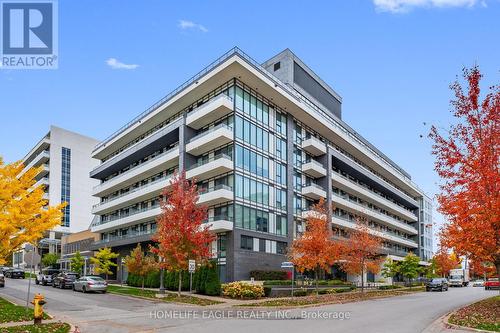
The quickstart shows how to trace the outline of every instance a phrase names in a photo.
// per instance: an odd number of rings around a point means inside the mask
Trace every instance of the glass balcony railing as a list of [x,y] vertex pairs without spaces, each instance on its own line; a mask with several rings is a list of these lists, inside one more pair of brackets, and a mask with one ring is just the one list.
[[125,235],[109,236],[107,238],[96,241],[94,244],[95,245],[103,244],[118,240],[129,239],[146,235],[153,235],[156,231],[156,229],[150,229],[152,230],[145,231],[129,232]]
[[141,213],[149,211],[156,209],[160,207],[159,203],[152,206],[145,208],[135,209],[131,209],[126,213],[124,213],[116,215],[111,215],[103,219],[100,217],[92,223],[92,226],[96,226],[111,222]]
[[155,180],[147,183],[134,188],[128,191],[115,196],[109,198],[100,202],[100,203],[94,205],[93,208],[95,208],[123,197],[139,191],[143,189],[151,186],[160,182],[167,180],[171,178],[173,174],[173,172],[169,173],[169,174]]
[[225,99],[231,102],[232,103],[233,102],[233,98],[223,93],[220,93],[220,94],[216,96],[204,103],[197,107],[187,113],[187,116],[189,116],[196,113],[198,111],[208,105],[222,99]]
[[232,157],[226,154],[219,154],[205,160],[201,160],[188,168],[188,170],[191,170],[214,161],[224,158],[232,161]]
[[223,189],[231,191],[233,190],[231,186],[223,184],[220,184],[215,186],[207,188],[201,188],[199,191],[200,196],[211,192]]
[[412,211],[407,209],[404,207],[388,199],[376,192],[369,188],[368,186],[364,185],[352,180],[345,176],[335,171],[332,171],[335,176],[338,176],[348,181],[353,184],[363,188],[364,189],[383,200],[400,208],[401,209],[406,211],[414,215]]
[[222,123],[201,133],[200,133],[189,140],[188,143],[190,143],[207,135],[214,132],[221,128],[225,128],[231,131],[232,131],[232,127]]
[[222,215],[213,216],[208,218],[203,221],[203,223],[207,223],[219,221],[229,221],[233,222],[234,221],[233,217],[226,214],[222,214]]
[[375,209],[369,207],[360,203],[357,201],[350,198],[346,195],[341,195],[334,192],[332,192],[332,195],[348,201],[351,202],[360,207],[360,211],[361,210],[365,209],[376,214],[382,215],[384,217],[391,219],[394,223],[404,225],[402,226],[413,228],[410,224],[404,221],[401,221],[389,215],[383,213]]
[[142,163],[140,163],[130,168],[126,171],[97,185],[92,188],[95,190],[107,183],[107,182],[118,179],[125,176],[126,175],[130,174],[131,171],[136,170],[136,169],[147,165],[161,158],[179,148],[177,144],[175,147],[173,147],[166,151],[161,153],[155,157],[151,158],[146,161]]

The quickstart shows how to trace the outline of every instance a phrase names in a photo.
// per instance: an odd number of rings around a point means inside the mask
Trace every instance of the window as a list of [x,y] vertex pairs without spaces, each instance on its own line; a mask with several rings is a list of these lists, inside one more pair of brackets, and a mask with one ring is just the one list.
[[286,136],[287,129],[286,122],[286,115],[283,114],[279,112],[276,112],[276,128],[277,132],[285,136]]
[[62,146],[62,155],[61,178],[61,202],[66,202],[67,204],[63,210],[63,214],[61,224],[62,226],[69,227],[70,225],[70,191],[71,185],[70,187],[71,163],[71,149]]
[[281,242],[277,241],[276,244],[276,253],[279,254],[286,254],[287,250],[287,243],[285,242]]
[[245,236],[246,235],[241,235],[241,241],[240,248],[246,250],[253,250],[253,237]]
[[278,63],[275,63],[273,67],[274,71],[275,71],[279,70],[281,66],[280,67],[281,63],[280,62],[276,62]]

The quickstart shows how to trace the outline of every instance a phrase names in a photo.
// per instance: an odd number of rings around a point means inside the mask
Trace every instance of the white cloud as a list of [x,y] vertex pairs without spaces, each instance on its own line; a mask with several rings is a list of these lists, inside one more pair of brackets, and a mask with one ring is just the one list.
[[126,64],[117,60],[116,58],[110,58],[106,60],[106,64],[112,68],[113,69],[122,69],[131,70],[135,69],[140,66],[137,64]]
[[436,7],[442,8],[449,7],[472,7],[480,3],[483,7],[486,6],[486,2],[478,0],[373,0],[374,5],[378,11],[397,13],[404,13],[409,11],[414,8],[421,7],[427,8]]
[[193,29],[197,29],[205,33],[208,32],[208,29],[202,25],[200,24],[198,24],[188,20],[179,20],[179,22],[178,27],[183,30]]

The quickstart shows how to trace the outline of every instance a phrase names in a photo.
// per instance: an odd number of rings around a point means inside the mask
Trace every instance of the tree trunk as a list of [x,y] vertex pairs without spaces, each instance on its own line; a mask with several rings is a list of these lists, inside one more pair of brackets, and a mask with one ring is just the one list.
[[179,271],[179,276],[178,291],[178,297],[181,297],[182,280],[182,271]]
[[315,271],[315,279],[316,291],[317,296],[318,294],[318,270],[320,269],[316,268]]
[[361,289],[364,294],[364,271],[365,271],[363,267],[361,270]]
[[[495,264],[496,269],[497,277],[499,280],[500,282],[500,255],[493,258],[495,258],[494,266]],[[500,293],[500,287],[499,289],[499,295]]]

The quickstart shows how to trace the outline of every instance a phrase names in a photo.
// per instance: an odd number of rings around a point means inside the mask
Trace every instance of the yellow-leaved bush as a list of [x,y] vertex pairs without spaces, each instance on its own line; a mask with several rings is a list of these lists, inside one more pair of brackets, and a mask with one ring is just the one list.
[[239,281],[241,282],[233,282],[222,285],[222,292],[223,296],[232,298],[249,299],[254,299],[259,298],[264,296],[264,290],[263,286],[259,285],[252,284]]

